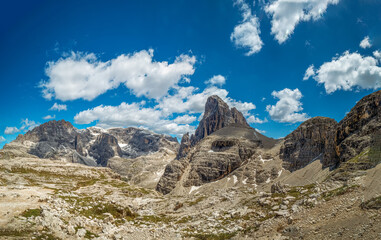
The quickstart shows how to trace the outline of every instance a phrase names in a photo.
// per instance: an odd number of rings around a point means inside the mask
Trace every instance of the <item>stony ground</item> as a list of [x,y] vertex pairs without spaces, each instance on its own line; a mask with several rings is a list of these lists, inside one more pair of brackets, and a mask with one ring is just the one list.
[[[26,157],[1,156],[0,162],[0,239],[381,239],[381,220],[380,199],[378,190],[369,193],[369,187],[377,184],[381,169],[380,165],[349,181],[323,181],[302,186],[287,186],[270,182],[262,188],[246,182],[242,176],[233,173],[228,177],[201,187],[192,187],[164,196],[153,190],[130,185],[119,175],[106,168],[87,167],[83,165]],[[272,186],[272,191],[266,191]]]

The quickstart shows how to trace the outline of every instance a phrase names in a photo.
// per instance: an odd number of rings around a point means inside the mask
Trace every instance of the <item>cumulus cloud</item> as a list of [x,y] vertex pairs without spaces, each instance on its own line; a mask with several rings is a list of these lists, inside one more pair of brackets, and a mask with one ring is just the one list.
[[305,121],[310,117],[305,113],[300,113],[303,109],[300,100],[303,96],[299,89],[297,88],[293,90],[286,88],[280,91],[273,91],[271,95],[275,98],[279,99],[275,105],[267,105],[266,110],[274,121],[286,123],[293,123]]
[[20,128],[14,127],[6,127],[4,134],[10,135],[23,131],[27,131],[31,130],[40,124],[33,121],[28,119],[28,118],[21,120],[21,126]]
[[367,36],[360,42],[359,46],[364,49],[369,48],[372,46],[370,41],[369,36]]
[[189,115],[184,115],[182,116],[178,116],[178,117],[174,119],[174,122],[178,124],[189,124],[195,121],[196,121],[197,117]]
[[303,80],[308,80],[310,77],[315,75],[314,65],[310,65],[307,69],[303,78]]
[[250,123],[255,123],[260,124],[264,123],[268,121],[266,118],[262,120],[262,119],[259,118],[254,116],[251,116],[247,118],[247,122]]
[[5,132],[4,130],[4,134],[10,135],[20,132],[20,130],[16,127],[6,127]]
[[117,127],[128,127],[132,126],[151,129],[150,130],[160,133],[179,135],[189,132],[194,132],[194,127],[187,124],[178,124],[173,121],[163,118],[161,111],[153,108],[147,108],[138,103],[132,103],[130,104],[122,102],[119,106],[100,106],[80,112],[74,118],[75,122],[79,124],[88,124],[97,120],[97,126],[104,128]]
[[3,136],[0,136],[0,143],[3,142],[7,141],[6,140]]
[[272,16],[271,25],[271,33],[276,36],[274,37],[280,44],[284,42],[292,35],[297,24],[304,21],[316,20],[320,19],[327,9],[328,5],[333,4],[337,4],[340,0],[277,0],[273,1],[265,7],[265,11]]
[[205,84],[214,85],[216,85],[221,86],[225,84],[226,80],[226,78],[224,76],[220,75],[216,75],[209,79],[210,80],[205,81]]
[[183,77],[193,74],[195,70],[194,65],[197,59],[193,56],[185,55],[178,56],[172,64],[165,61],[158,62],[153,60],[153,49],[148,50],[144,50],[127,55],[123,54],[114,59],[104,62],[100,60],[92,53],[86,54],[72,52],[69,56],[47,64],[46,73],[48,80],[40,83],[43,95],[47,99],[55,98],[64,101],[82,99],[90,101],[109,90],[116,88],[123,84],[137,96],[145,96],[149,98],[159,98],[165,95],[169,89],[177,85]]
[[46,116],[45,116],[42,118],[46,120],[55,119],[56,116],[54,115],[48,115]]
[[192,113],[202,113],[204,110],[206,101],[208,97],[213,95],[217,95],[223,100],[231,107],[236,107],[240,111],[246,116],[249,114],[249,111],[253,110],[257,107],[253,103],[247,102],[243,102],[235,100],[227,96],[229,91],[219,88],[215,86],[211,86],[206,88],[201,92],[196,92],[200,89],[193,87],[181,87],[177,88],[177,92],[173,95],[169,95],[160,100],[158,106],[162,110],[164,114],[169,115],[173,113],[183,113],[187,112]]
[[55,103],[54,104],[49,110],[54,111],[66,111],[67,109],[67,105],[63,104],[59,104]]
[[381,52],[377,50],[373,52],[373,56],[378,59],[381,60]]
[[32,130],[39,125],[41,124],[34,122],[36,121],[30,120],[27,118],[25,119],[23,119],[22,122],[22,127],[21,125],[20,130]]
[[[218,95],[232,107],[234,107],[243,112],[243,114],[249,118],[251,117],[250,111],[256,108],[253,103],[237,101],[227,96],[229,91],[214,86],[210,86],[201,91],[194,87],[190,86],[188,87],[176,87],[175,91],[172,95],[168,95],[156,101],[156,105],[148,107],[146,107],[144,101],[140,103],[123,103],[118,106],[100,106],[80,112],[74,118],[75,122],[79,124],[88,124],[96,121],[96,125],[104,128],[117,127],[125,127],[132,126],[146,128],[156,132],[170,134],[180,136],[187,132],[193,133],[196,127],[189,125],[197,120],[197,117],[191,114],[202,114],[204,110],[207,98],[212,95]],[[262,120],[255,118],[256,121],[262,121]]]
[[262,130],[255,128],[256,131],[262,134],[265,134],[267,132],[264,130]]
[[355,89],[377,89],[381,87],[381,73],[380,60],[371,56],[364,57],[358,53],[350,53],[346,50],[341,56],[333,58],[332,61],[324,63],[315,73],[313,77],[318,83],[323,84],[327,93],[332,93],[338,90],[342,90],[349,91]]
[[235,26],[233,32],[230,37],[231,41],[235,44],[236,47],[241,48],[245,48],[249,50],[245,55],[249,56],[254,54],[260,51],[263,45],[263,43],[260,37],[260,26],[258,18],[252,14],[250,6],[243,0],[237,0],[234,5],[238,5],[242,13],[242,17],[243,19],[241,23]]

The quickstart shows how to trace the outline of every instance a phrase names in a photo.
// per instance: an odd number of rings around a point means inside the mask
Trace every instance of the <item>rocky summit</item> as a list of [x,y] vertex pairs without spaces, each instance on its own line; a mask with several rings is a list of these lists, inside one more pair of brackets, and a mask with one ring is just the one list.
[[381,90],[361,99],[340,122],[324,117],[314,117],[302,123],[292,132],[283,139],[268,138],[249,126],[241,113],[216,96],[208,97],[203,117],[194,135],[184,134],[180,144],[172,137],[137,128],[122,128],[104,129],[95,127],[79,130],[64,120],[47,122],[20,136],[0,151],[0,239],[7,239],[243,239],[381,239],[381,133]]

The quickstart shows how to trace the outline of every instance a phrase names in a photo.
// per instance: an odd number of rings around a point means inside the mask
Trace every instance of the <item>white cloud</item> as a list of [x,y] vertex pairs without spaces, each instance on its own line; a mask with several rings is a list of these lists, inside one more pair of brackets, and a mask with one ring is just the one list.
[[254,116],[251,116],[247,118],[247,122],[250,123],[256,123],[260,124],[264,123],[268,121],[266,118],[264,120],[260,119],[259,118]]
[[265,134],[267,132],[264,130],[262,130],[255,128],[256,131],[262,134]]
[[14,127],[6,127],[5,131],[4,132],[5,134],[10,135],[23,131],[27,131],[31,130],[40,124],[33,121],[28,119],[28,118],[21,120],[21,126],[20,128]]
[[174,120],[175,123],[180,124],[189,124],[195,121],[196,121],[197,117],[189,115],[182,115],[184,116],[179,116],[175,119]]
[[97,126],[105,128],[116,127],[128,127],[132,126],[146,128],[159,133],[179,135],[189,132],[194,132],[194,127],[187,124],[179,124],[164,118],[161,111],[153,108],[146,108],[138,103],[130,103],[132,104],[122,103],[118,106],[103,106],[103,105],[78,113],[74,118],[75,122],[79,124],[88,124],[97,120]]
[[54,115],[48,115],[46,116],[45,116],[42,118],[46,120],[55,119],[56,116]]
[[237,101],[227,96],[229,91],[213,86],[205,88],[201,93],[197,93],[198,89],[193,87],[178,87],[176,93],[165,97],[160,100],[158,106],[162,110],[164,114],[169,115],[173,113],[183,113],[187,112],[192,113],[202,113],[204,110],[206,101],[208,97],[213,95],[217,95],[223,100],[231,107],[236,107],[240,111],[246,116],[250,113],[247,113],[257,107],[253,103]]
[[310,65],[306,71],[304,76],[303,79],[304,80],[308,80],[310,77],[315,75],[314,65]]
[[4,130],[4,134],[10,135],[20,132],[20,130],[16,127],[6,127],[5,132]]
[[276,105],[267,105],[266,110],[269,114],[273,120],[280,122],[293,123],[305,121],[310,117],[305,113],[300,113],[303,109],[300,100],[303,96],[301,92],[297,88],[293,90],[286,88],[280,91],[273,91],[271,95],[275,98],[279,99]]
[[[214,86],[209,86],[201,92],[196,88],[192,87],[181,87],[177,86],[173,95],[168,95],[156,101],[156,105],[149,107],[144,107],[144,101],[140,103],[123,103],[118,106],[100,106],[80,112],[74,118],[75,122],[79,124],[88,124],[96,121],[96,125],[104,128],[117,127],[124,127],[133,126],[146,128],[159,133],[173,134],[179,136],[187,132],[193,133],[196,127],[188,125],[197,120],[197,117],[189,114],[203,113],[207,98],[212,95],[218,95],[232,107],[236,107],[238,110],[242,111],[244,115],[250,118],[250,111],[256,108],[253,103],[237,101],[229,97],[227,97],[228,93],[225,89],[221,89]],[[176,113],[176,118],[172,117]]]
[[275,0],[269,4],[265,7],[265,11],[272,16],[271,25],[271,32],[275,37],[280,44],[284,42],[292,35],[297,24],[303,21],[317,20],[321,18],[326,11],[329,4],[337,4],[340,0]]
[[356,88],[361,89],[377,89],[381,87],[381,67],[379,66],[380,62],[378,59],[371,56],[364,57],[358,53],[349,53],[347,50],[343,55],[333,58],[331,62],[327,62],[320,66],[313,77],[318,83],[323,84],[327,93],[332,93],[338,90],[350,91]]
[[153,60],[153,49],[146,51],[144,50],[127,55],[123,54],[114,59],[104,62],[100,60],[92,53],[88,54],[76,53],[72,52],[70,56],[62,58],[55,62],[49,62],[45,72],[48,77],[48,81],[40,83],[44,97],[47,99],[55,98],[63,101],[79,99],[89,100],[90,101],[109,90],[116,88],[123,84],[133,92],[137,97],[144,96],[151,98],[159,98],[165,95],[169,89],[177,85],[184,76],[191,75],[195,72],[194,66],[196,59],[194,56],[184,55],[177,56],[174,62],[170,64],[167,61],[157,62]]
[[54,111],[66,111],[67,109],[67,105],[63,104],[59,104],[55,103],[54,104],[49,110]]
[[367,36],[360,42],[359,46],[364,49],[369,48],[372,46],[370,41],[369,36]]
[[205,84],[216,85],[221,86],[225,84],[226,80],[227,79],[223,76],[221,75],[216,75],[209,79],[210,80],[205,81]]
[[20,130],[32,130],[39,125],[41,124],[34,122],[36,121],[30,120],[27,118],[25,119],[23,119],[22,122],[22,127],[21,125]]
[[3,142],[7,141],[6,140],[3,136],[0,136],[0,143]]
[[239,48],[246,48],[250,50],[245,55],[249,56],[260,51],[263,45],[263,43],[259,35],[261,34],[259,21],[257,17],[251,13],[251,10],[247,3],[243,0],[238,0],[234,3],[239,6],[242,13],[242,18],[243,18],[242,22],[234,27],[234,30],[230,37],[231,41]]
[[373,56],[378,59],[381,60],[381,52],[377,50],[373,52]]

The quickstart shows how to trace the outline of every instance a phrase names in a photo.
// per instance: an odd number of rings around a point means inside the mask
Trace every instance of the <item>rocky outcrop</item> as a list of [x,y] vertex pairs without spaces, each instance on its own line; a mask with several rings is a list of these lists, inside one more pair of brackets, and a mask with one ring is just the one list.
[[176,159],[180,159],[186,156],[190,150],[192,146],[191,141],[189,135],[189,133],[187,133],[183,135],[178,153],[176,157]]
[[192,140],[193,145],[200,140],[218,130],[228,126],[232,124],[238,124],[244,127],[251,127],[247,123],[244,117],[241,112],[240,112],[235,108],[230,109],[228,105],[219,97],[216,95],[208,97],[205,107],[204,115],[197,128],[194,136]]
[[[332,119],[320,117],[313,118],[301,124],[297,129],[287,136],[280,150],[280,156],[284,162],[284,167],[292,171],[302,168],[314,160],[319,159],[322,163],[323,167],[333,167],[338,166],[341,162],[345,162],[367,151],[366,157],[376,155],[381,152],[381,145],[376,140],[381,130],[381,91],[377,91],[361,99],[341,121],[337,123]],[[373,161],[375,164],[367,164],[367,166],[373,166],[380,161]]]
[[190,169],[189,173],[183,181],[183,187],[197,186],[224,178],[226,176],[247,162],[247,160],[255,153],[256,147],[257,149],[261,143],[248,140],[233,138],[221,138],[217,136],[209,136],[197,145],[197,146],[190,154],[189,159],[190,165]]
[[156,188],[159,191],[166,194],[172,191],[179,182],[183,187],[197,186],[218,180],[223,178],[246,163],[249,158],[254,154],[257,148],[270,147],[274,145],[276,141],[260,134],[248,125],[242,114],[234,108],[230,109],[228,105],[217,96],[210,96],[207,101],[203,118],[200,122],[195,134],[190,139],[189,134],[185,134],[182,139],[180,148],[176,159],[167,165],[163,175],[160,179]]
[[335,158],[334,143],[334,133],[337,122],[333,119],[322,117],[315,117],[304,122],[295,130],[292,133],[285,137],[284,143],[280,149],[280,157],[284,162],[283,167],[291,171],[294,171],[304,167],[313,161],[318,159],[322,161],[325,167],[335,163],[331,160]]
[[78,133],[71,123],[64,120],[57,121],[53,120],[43,124],[26,133],[25,135],[19,135],[15,141],[25,145],[29,147],[28,153],[37,156],[41,158],[53,158],[58,157],[64,155],[67,150],[71,149],[75,149],[75,140],[78,134]]
[[216,95],[213,95],[208,98],[206,103],[203,117],[198,126],[195,132],[196,133],[189,138],[189,133],[183,136],[178,154],[176,158],[179,159],[186,156],[190,148],[196,145],[200,140],[222,128],[234,125],[240,127],[251,128],[246,121],[242,113],[235,108],[234,107],[230,109],[228,105],[221,98]]
[[94,143],[89,150],[89,155],[94,158],[97,159],[97,164],[98,164],[104,167],[107,166],[107,163],[109,159],[115,156],[122,156],[122,151],[118,144],[118,140],[113,136],[109,134],[103,133],[102,134],[98,136]]
[[363,98],[358,102],[338,125],[335,136],[336,152],[341,162],[345,162],[359,154],[367,148],[370,147],[373,135],[377,134],[381,127],[381,91],[377,91]]
[[26,133],[25,135],[19,135],[16,140],[4,147],[10,149],[16,147],[22,149],[28,153],[42,158],[59,159],[83,164],[93,166],[107,166],[108,160],[113,157],[134,158],[151,154],[159,151],[165,148],[170,152],[177,152],[179,145],[176,138],[165,135],[157,134],[144,129],[132,128],[115,128],[106,130],[98,127],[92,127],[82,130],[77,129],[69,122],[63,120],[57,121],[53,120],[43,124]]
[[168,149],[177,152],[179,147],[179,144],[176,138],[167,135],[157,134],[151,131],[144,129],[130,127],[128,128],[116,128],[108,129],[107,133],[116,137],[120,146],[121,146],[123,158],[134,158],[156,152],[163,148],[167,148]]

